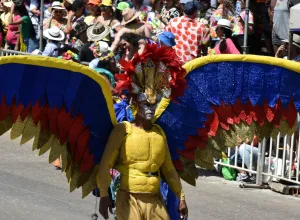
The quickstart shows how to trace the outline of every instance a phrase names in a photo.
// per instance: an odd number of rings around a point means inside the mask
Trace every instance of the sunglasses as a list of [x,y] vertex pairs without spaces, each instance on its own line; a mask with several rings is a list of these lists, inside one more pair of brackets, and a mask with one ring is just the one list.
[[61,10],[54,10],[54,13],[57,14],[63,14],[63,11]]

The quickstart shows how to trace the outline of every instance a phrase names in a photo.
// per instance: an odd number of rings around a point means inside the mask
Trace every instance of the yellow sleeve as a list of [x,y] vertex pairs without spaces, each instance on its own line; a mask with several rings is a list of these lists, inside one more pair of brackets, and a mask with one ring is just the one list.
[[106,145],[105,150],[100,163],[97,178],[97,184],[99,188],[100,192],[100,197],[104,197],[108,196],[108,189],[110,185],[111,179],[110,174],[110,170],[114,165],[118,157],[120,148],[121,148],[124,138],[126,134],[126,124],[122,123],[115,126],[110,135],[108,141]]
[[183,200],[185,200],[184,195],[181,184],[180,179],[176,170],[172,162],[169,150],[166,142],[166,151],[165,160],[161,168],[161,170],[167,182],[172,190],[176,195],[178,199]]

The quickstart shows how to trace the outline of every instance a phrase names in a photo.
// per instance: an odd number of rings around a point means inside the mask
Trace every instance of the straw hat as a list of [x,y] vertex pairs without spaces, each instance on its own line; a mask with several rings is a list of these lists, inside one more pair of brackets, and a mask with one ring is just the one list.
[[74,31],[76,36],[84,32],[86,32],[86,30],[87,30],[89,26],[83,21],[82,22],[81,20],[77,22],[73,30]]
[[98,22],[87,29],[87,35],[89,40],[92,41],[99,41],[103,39],[110,34],[111,28]]
[[121,23],[121,25],[125,25],[133,21],[138,18],[141,14],[141,12],[137,12],[133,9],[129,8],[127,8],[123,10],[122,13],[123,19]]
[[64,16],[67,16],[67,12],[66,10],[59,1],[54,1],[51,6],[51,7],[48,8],[48,10],[51,14],[53,9],[59,10],[63,10],[64,12]]
[[43,34],[45,38],[49,39],[47,40],[62,41],[65,37],[65,36],[64,32],[59,29],[58,27],[54,26],[53,26],[49,29],[44,30]]
[[49,6],[49,10],[51,13],[53,9],[62,10],[66,10],[59,1],[54,1],[51,6],[50,8]]

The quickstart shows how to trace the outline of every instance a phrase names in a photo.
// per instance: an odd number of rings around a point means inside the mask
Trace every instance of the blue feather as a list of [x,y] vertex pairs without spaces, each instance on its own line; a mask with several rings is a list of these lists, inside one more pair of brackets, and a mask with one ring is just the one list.
[[60,69],[55,70],[54,72],[52,68],[45,68],[44,71],[50,72],[46,75],[48,76],[47,89],[47,95],[50,108],[60,108],[63,106],[64,102],[64,96],[66,88],[69,83],[72,72],[66,70]]

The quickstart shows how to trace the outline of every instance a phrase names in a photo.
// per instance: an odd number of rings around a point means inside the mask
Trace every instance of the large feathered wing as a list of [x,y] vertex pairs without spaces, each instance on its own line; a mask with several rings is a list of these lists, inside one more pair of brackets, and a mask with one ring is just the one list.
[[184,96],[175,101],[163,100],[158,109],[158,115],[155,119],[157,124],[162,127],[166,135],[173,162],[182,179],[195,186],[195,179],[198,175],[195,165],[203,167],[213,167],[213,157],[220,158],[222,152],[228,147],[237,146],[239,138],[243,140],[252,139],[255,133],[261,141],[263,137],[276,136],[280,131],[283,135],[294,132],[297,113],[300,109],[300,63],[275,58],[246,55],[220,55],[218,56],[208,56],[191,61],[185,65],[187,71],[186,80],[188,86]]
[[89,68],[71,61],[66,61],[47,57],[29,56],[0,57],[0,92],[1,96],[0,103],[0,135],[11,129],[11,139],[21,137],[21,145],[34,138],[33,150],[38,149],[40,155],[50,150],[49,157],[49,163],[60,157],[62,161],[62,171],[66,172],[67,178],[70,183],[70,192],[82,186],[83,197],[89,194],[96,187],[96,180],[97,166],[101,159],[108,137],[116,122],[111,93],[106,81],[98,74]]

